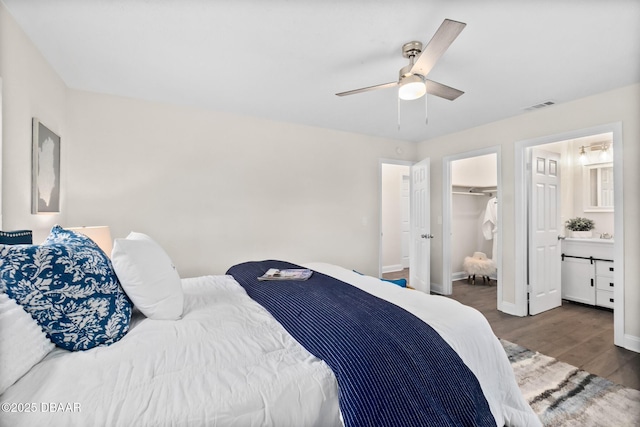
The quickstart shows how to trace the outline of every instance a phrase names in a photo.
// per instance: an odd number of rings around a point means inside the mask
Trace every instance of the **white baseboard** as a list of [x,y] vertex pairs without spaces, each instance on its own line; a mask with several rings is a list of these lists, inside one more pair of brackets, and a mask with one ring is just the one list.
[[640,353],[640,337],[633,336],[631,335],[625,334],[624,337],[624,348],[635,352]]
[[[452,281],[464,280],[468,278],[468,274],[463,271],[459,271],[461,272],[456,272],[452,273]],[[497,280],[497,274],[493,274],[489,276],[490,279],[498,281]]]
[[451,277],[453,282],[454,281],[455,281],[467,279],[468,275],[463,271],[461,272],[454,272]]
[[386,273],[402,271],[404,269],[403,268],[401,264],[397,264],[395,265],[383,266],[382,268],[382,272],[383,274]]

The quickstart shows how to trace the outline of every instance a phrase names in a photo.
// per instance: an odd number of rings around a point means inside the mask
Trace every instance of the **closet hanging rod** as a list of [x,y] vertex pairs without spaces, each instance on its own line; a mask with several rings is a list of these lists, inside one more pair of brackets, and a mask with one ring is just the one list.
[[466,195],[481,196],[486,196],[489,194],[482,192],[484,193],[467,192],[453,191],[452,194]]

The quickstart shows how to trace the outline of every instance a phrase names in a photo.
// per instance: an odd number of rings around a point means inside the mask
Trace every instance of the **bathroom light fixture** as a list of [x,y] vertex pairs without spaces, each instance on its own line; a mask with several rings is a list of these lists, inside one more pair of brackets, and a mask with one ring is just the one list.
[[597,162],[606,162],[610,160],[611,148],[611,144],[607,142],[602,143],[589,146],[579,146],[579,159],[582,164],[584,164],[592,162],[591,157],[587,150],[591,152],[596,151],[601,151],[598,155]]
[[579,159],[582,164],[585,164],[587,161],[587,155],[585,151],[585,147],[583,146],[580,147],[579,155]]
[[608,144],[604,144],[603,142],[602,146],[601,151],[599,155],[599,160],[604,162],[609,160],[609,150],[610,146]]

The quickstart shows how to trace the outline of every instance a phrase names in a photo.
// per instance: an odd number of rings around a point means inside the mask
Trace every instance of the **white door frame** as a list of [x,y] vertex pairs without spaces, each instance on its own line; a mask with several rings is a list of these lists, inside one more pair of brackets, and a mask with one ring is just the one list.
[[[497,145],[480,149],[443,157],[443,185],[442,189],[443,205],[443,251],[442,255],[443,265],[443,271],[442,276],[443,280],[442,289],[444,295],[452,295],[451,253],[452,215],[452,188],[451,165],[452,161],[492,154],[496,153],[497,175],[497,186],[498,218],[502,218],[502,206],[501,191],[502,187],[501,160],[501,146]],[[497,307],[501,311],[502,291],[502,246],[501,242],[502,230],[502,221],[498,221],[497,232],[497,252],[496,256],[497,262]]]
[[626,348],[635,348],[631,342],[627,343],[624,336],[624,234],[623,211],[623,156],[622,123],[618,122],[526,140],[515,142],[515,183],[514,187],[515,217],[515,303],[510,309],[509,313],[520,316],[527,316],[527,232],[528,228],[527,213],[528,202],[526,169],[527,165],[527,149],[533,146],[570,140],[593,135],[612,132],[613,141],[614,193],[614,260],[616,264],[614,272],[614,281],[616,285],[614,289],[614,344]]
[[[378,277],[382,277],[383,272],[382,245],[382,194],[383,176],[382,172],[383,164],[389,164],[406,166],[410,167],[416,163],[416,162],[407,161],[394,159],[379,159],[379,165],[378,169],[379,179],[378,193],[379,207],[379,213],[378,217],[380,218],[379,225],[379,250],[378,273]],[[411,200],[411,193],[409,193],[409,197]]]
[[3,223],[2,197],[2,170],[3,158],[2,154],[3,150],[3,140],[2,136],[3,132],[3,127],[2,122],[3,124],[2,100],[2,93],[3,89],[2,84],[2,79],[0,76],[0,230],[3,229],[2,223]]

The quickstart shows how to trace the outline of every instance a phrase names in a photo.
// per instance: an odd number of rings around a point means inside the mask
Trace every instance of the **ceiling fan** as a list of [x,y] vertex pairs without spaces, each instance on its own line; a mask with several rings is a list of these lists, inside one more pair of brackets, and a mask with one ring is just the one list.
[[403,44],[402,53],[404,57],[409,59],[410,64],[400,69],[398,81],[371,86],[353,90],[337,93],[336,96],[345,96],[392,87],[399,86],[398,95],[401,100],[412,100],[420,98],[426,93],[450,100],[454,100],[465,92],[428,79],[426,77],[435,64],[461,32],[467,24],[451,20],[445,19],[428,44],[424,48],[421,42],[413,41]]

